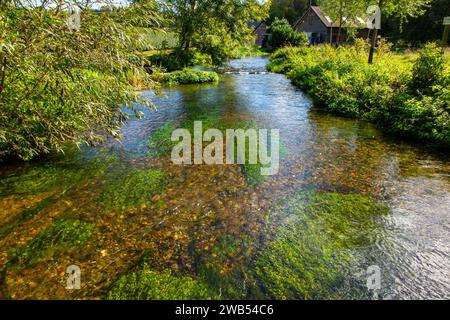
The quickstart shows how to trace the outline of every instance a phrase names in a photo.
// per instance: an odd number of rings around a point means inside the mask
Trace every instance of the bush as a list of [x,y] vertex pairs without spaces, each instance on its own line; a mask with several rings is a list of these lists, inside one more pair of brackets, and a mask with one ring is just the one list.
[[216,72],[208,71],[204,71],[185,68],[185,69],[173,72],[168,74],[163,77],[163,81],[169,84],[195,84],[212,82],[216,82],[220,79]]
[[443,79],[444,69],[445,63],[444,59],[443,50],[434,43],[428,43],[425,47],[417,60],[414,64],[413,71],[413,76],[410,84],[411,88],[420,92],[429,93],[432,86],[436,84]]
[[81,10],[82,28],[78,31],[69,30],[67,26],[67,11],[55,8],[38,7],[32,10],[27,9],[32,1],[26,0],[21,7],[2,3],[0,7],[0,40],[0,158],[14,157],[29,160],[41,154],[53,151],[61,151],[67,142],[86,142],[91,144],[104,140],[104,132],[118,137],[117,132],[129,116],[121,107],[125,104],[139,100],[139,95],[130,84],[130,76],[148,86],[152,83],[143,66],[143,58],[136,51],[139,46],[135,38],[126,36],[137,10],[141,10],[145,20],[153,18],[155,11],[145,9],[138,5],[98,14],[90,10]]
[[309,40],[308,36],[304,33],[299,33],[295,31],[286,19],[281,19],[275,18],[269,30],[271,36],[269,40],[269,44],[274,48],[278,48],[286,46],[305,46],[309,44]]
[[182,69],[184,65],[182,63],[177,57],[174,53],[159,53],[152,55],[148,56],[148,59],[152,65],[160,67],[164,69],[169,72],[177,70]]

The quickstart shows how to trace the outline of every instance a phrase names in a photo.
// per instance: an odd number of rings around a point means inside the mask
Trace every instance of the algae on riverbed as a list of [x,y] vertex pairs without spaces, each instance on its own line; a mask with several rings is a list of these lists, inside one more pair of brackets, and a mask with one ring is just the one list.
[[[239,129],[245,131],[249,129],[258,130],[258,127],[255,121],[242,121],[235,123],[228,123],[220,117],[213,115],[201,115],[194,111],[195,118],[190,117],[179,126],[188,130],[192,138],[194,135],[194,122],[201,120],[202,134],[209,129],[218,129],[222,134],[224,144],[226,144],[226,129],[238,130]],[[158,157],[170,155],[172,148],[179,142],[172,142],[171,137],[172,133],[176,128],[172,121],[168,121],[151,134],[148,141],[149,153],[153,156]],[[245,163],[240,166],[248,184],[254,187],[259,185],[267,179],[267,176],[261,174],[262,165],[259,158],[259,153],[257,156],[257,163],[249,163],[249,156],[250,148],[248,143],[249,139],[245,138]],[[281,141],[279,144],[281,157],[287,156],[287,148]],[[237,147],[237,141],[235,138],[234,143],[235,151]],[[259,136],[257,135],[256,143],[259,143]],[[205,141],[203,146],[209,145]],[[237,159],[235,152],[235,164]],[[223,150],[227,147],[224,145]]]
[[79,247],[85,244],[90,237],[95,227],[94,224],[89,223],[78,220],[66,219],[60,219],[52,224],[40,234],[35,237],[26,245],[12,252],[9,262],[15,265],[27,267],[31,267],[41,260],[45,257],[59,251],[69,248]]
[[[352,276],[348,273],[358,261],[354,249],[361,249],[372,244],[371,232],[377,225],[377,217],[385,213],[386,209],[372,200],[360,195],[349,195],[330,193],[315,193],[301,192],[289,196],[283,200],[270,211],[270,219],[274,228],[272,239],[256,260],[255,265],[255,274],[263,290],[270,298],[283,299],[298,299],[345,298],[344,293],[338,294],[340,286]],[[352,289],[356,289],[355,284]]]
[[144,263],[141,269],[135,272],[130,273],[119,278],[112,286],[107,294],[107,298],[111,300],[127,300],[131,299],[136,300],[163,300],[167,299],[172,300],[207,299],[211,297],[205,284],[188,276],[175,276],[169,271],[158,272],[151,269],[148,265]]
[[117,174],[112,174],[106,178],[107,182],[100,197],[100,200],[106,209],[111,210],[117,209],[122,210],[131,209],[150,201],[154,195],[161,193],[167,182],[167,177],[163,171],[155,169],[147,169],[129,168],[126,173],[120,172]]

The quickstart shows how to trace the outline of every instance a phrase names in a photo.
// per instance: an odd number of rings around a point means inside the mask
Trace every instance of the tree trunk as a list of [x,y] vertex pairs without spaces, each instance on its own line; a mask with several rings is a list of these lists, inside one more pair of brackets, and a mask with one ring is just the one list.
[[376,44],[378,35],[378,31],[375,27],[373,30],[371,45],[369,53],[369,56],[368,63],[371,64],[373,63],[373,59],[374,51]]
[[341,33],[342,28],[342,24],[340,21],[339,25],[337,39],[337,47],[340,43]]
[[[378,31],[375,26],[375,28],[373,30],[372,40],[371,43],[371,47],[370,47],[368,63],[371,64],[373,63],[373,57],[376,44],[377,43]],[[379,0],[378,5],[381,13],[381,9],[382,10],[384,2],[383,0]]]

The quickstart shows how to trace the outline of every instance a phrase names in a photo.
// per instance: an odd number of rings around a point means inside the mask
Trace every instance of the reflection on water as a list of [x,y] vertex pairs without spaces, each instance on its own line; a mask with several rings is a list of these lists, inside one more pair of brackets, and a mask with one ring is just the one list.
[[[1,168],[0,193],[0,263],[4,268],[0,286],[2,296],[16,298],[81,298],[104,297],[104,289],[145,255],[152,269],[196,277],[205,274],[205,270],[213,270],[222,278],[246,269],[264,240],[270,208],[281,199],[298,190],[311,190],[365,195],[387,203],[391,213],[380,218],[373,246],[358,253],[363,257],[357,270],[348,270],[355,274],[373,264],[381,267],[382,287],[378,298],[449,298],[450,286],[450,195],[448,155],[429,151],[422,147],[387,139],[371,125],[364,122],[331,116],[314,109],[310,100],[281,74],[233,74],[223,76],[219,84],[178,87],[165,90],[160,97],[151,92],[143,92],[144,96],[155,101],[158,111],[144,110],[144,118],[133,120],[122,130],[123,141],[110,140],[102,146],[70,152],[65,156],[54,156],[47,162]],[[156,158],[148,155],[148,139],[151,133],[169,120],[178,126],[187,120],[207,120],[212,117],[229,124],[252,120],[261,128],[280,129],[280,137],[287,150],[287,156],[281,160],[279,173],[255,188],[248,185],[239,166],[173,166],[168,157]],[[59,218],[79,219],[96,225],[91,239],[83,245],[48,251],[32,266],[20,266],[9,258]],[[72,264],[80,265],[83,275],[84,286],[79,292],[65,290],[65,267]],[[250,58],[229,62],[233,69],[264,70],[267,58]],[[237,294],[235,298],[256,296],[246,292]],[[138,199],[130,209],[130,198]],[[165,187],[156,186],[163,178]],[[108,205],[101,199],[112,199]]]

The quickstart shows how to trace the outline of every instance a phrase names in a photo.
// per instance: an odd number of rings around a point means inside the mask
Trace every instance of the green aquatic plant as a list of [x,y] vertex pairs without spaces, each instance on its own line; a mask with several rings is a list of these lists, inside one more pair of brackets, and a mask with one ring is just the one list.
[[13,195],[18,196],[38,194],[39,193],[67,189],[77,185],[84,179],[98,175],[103,171],[99,168],[95,169],[86,164],[84,167],[73,165],[75,166],[60,164],[54,165],[40,165],[34,166],[21,174],[15,173],[0,180],[0,197],[3,196]]
[[106,148],[89,149],[88,147],[77,147],[75,144],[65,145],[64,154],[56,153],[48,155],[40,161],[31,164],[20,170],[18,170],[11,174],[4,175],[0,177],[0,197],[13,195],[17,197],[33,195],[45,192],[65,191],[79,187],[84,182],[103,175],[107,168],[113,165],[120,163],[117,153],[113,150]]
[[356,250],[372,245],[372,232],[377,226],[377,217],[387,212],[385,207],[362,195],[348,195],[329,193],[300,192],[290,196],[283,200],[270,211],[269,216],[272,222],[273,232],[272,238],[256,259],[255,266],[255,275],[263,293],[271,298],[282,299],[303,299],[342,298],[341,287],[350,276],[351,266],[356,265],[358,258]]
[[[196,111],[179,126],[188,130],[193,138],[194,134],[194,123],[201,120],[203,133],[209,129],[217,129],[221,131],[225,143],[226,140],[226,130],[231,129],[235,130],[239,129],[246,130],[250,129],[259,130],[255,121],[250,121],[230,122],[217,115],[211,114],[206,114]],[[176,128],[172,122],[167,122],[152,133],[149,139],[149,153],[154,156],[162,156],[170,154],[173,148],[178,142],[171,141],[171,134]],[[258,155],[257,163],[253,164],[249,164],[249,146],[248,139],[246,139],[245,148],[245,163],[241,164],[242,170],[248,184],[252,186],[258,186],[269,177],[261,174],[261,168],[264,166],[260,163]],[[287,157],[287,147],[281,140],[279,144],[280,150],[280,158]],[[236,151],[238,141],[234,141]],[[237,159],[237,154],[235,151],[235,164]],[[257,143],[259,138],[257,137]]]
[[44,258],[50,256],[56,252],[69,248],[75,248],[80,247],[86,243],[91,236],[96,225],[79,220],[67,219],[59,219],[42,232],[35,237],[28,243],[24,246],[12,252],[9,261],[13,264],[26,267],[31,267]]
[[168,270],[161,272],[153,271],[145,262],[141,270],[124,275],[114,282],[107,294],[107,299],[112,300],[178,300],[201,299],[206,299],[210,298],[207,286],[200,282],[188,276],[175,276]]
[[172,122],[167,122],[151,133],[148,144],[149,150],[150,155],[157,157],[171,154],[172,149],[176,144],[176,142],[171,141],[171,137],[172,133],[176,128]]
[[257,186],[267,180],[268,176],[264,175],[261,174],[261,170],[262,166],[260,163],[254,164],[249,164],[247,163],[242,165],[244,175],[247,182],[250,186]]
[[30,219],[40,212],[60,199],[61,195],[54,195],[46,198],[40,201],[33,206],[22,211],[19,216],[15,218],[9,223],[0,228],[0,239],[3,239],[5,237],[15,229],[26,221]]
[[209,289],[217,294],[215,299],[247,299],[247,289],[252,286],[253,278],[249,277],[249,273],[246,269],[247,263],[251,258],[251,252],[256,240],[244,232],[240,232],[235,234],[227,234],[218,238],[212,248],[209,254],[197,250],[195,257],[196,265],[195,267],[200,278],[203,282],[208,284]]
[[145,169],[129,168],[124,172],[120,172],[116,174],[112,173],[106,178],[104,188],[100,196],[100,200],[107,210],[119,209],[124,210],[133,208],[150,201],[153,196],[162,192],[167,182],[167,177],[163,171],[155,169]]

